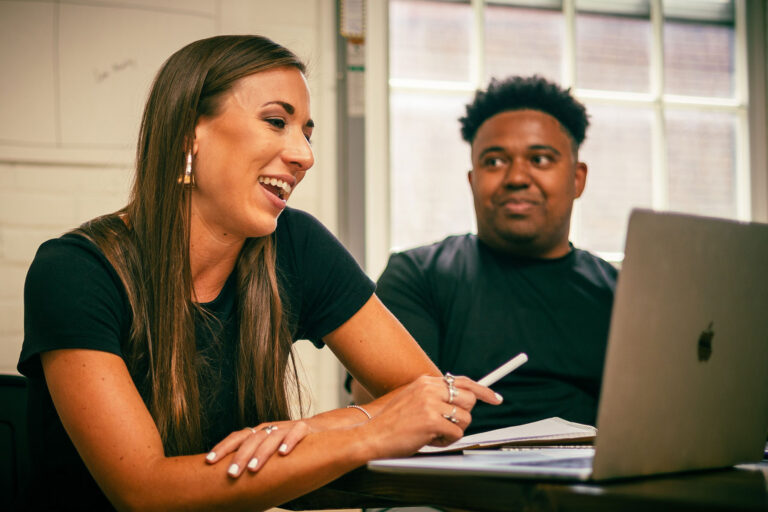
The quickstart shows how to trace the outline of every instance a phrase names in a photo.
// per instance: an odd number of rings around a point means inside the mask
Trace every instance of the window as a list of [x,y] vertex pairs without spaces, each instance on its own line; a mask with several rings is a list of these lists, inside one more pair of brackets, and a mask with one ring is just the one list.
[[615,260],[621,259],[628,214],[633,207],[649,207],[741,219],[751,218],[748,146],[745,5],[743,0],[516,0],[500,1],[389,0],[389,126],[390,150],[389,179],[389,246],[395,250],[436,241],[448,235],[474,230],[474,214],[466,174],[471,166],[468,145],[460,139],[458,120],[477,88],[484,88],[491,77],[539,74],[570,88],[586,106],[592,121],[579,157],[589,168],[586,192],[574,207],[571,238],[576,245]]

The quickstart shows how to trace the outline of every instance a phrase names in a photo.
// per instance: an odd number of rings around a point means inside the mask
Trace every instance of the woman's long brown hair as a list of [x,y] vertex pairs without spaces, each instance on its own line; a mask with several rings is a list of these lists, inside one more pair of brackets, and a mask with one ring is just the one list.
[[[185,168],[185,153],[191,148],[197,117],[217,115],[221,99],[239,78],[265,70],[289,66],[305,72],[305,66],[293,53],[270,40],[259,36],[218,36],[191,43],[171,56],[160,69],[153,83],[142,120],[137,150],[136,174],[128,206],[119,212],[92,220],[74,231],[94,242],[112,264],[125,287],[132,314],[131,333],[123,348],[127,364],[160,432],[167,456],[203,451],[200,396],[198,388],[199,363],[196,352],[194,318],[198,305],[194,302],[189,253],[190,225],[190,192],[178,181]],[[289,419],[291,395],[296,388],[296,369],[293,363],[292,342],[276,278],[274,236],[246,240],[235,269],[238,285],[239,333],[235,382],[240,425],[254,425],[259,421]]]

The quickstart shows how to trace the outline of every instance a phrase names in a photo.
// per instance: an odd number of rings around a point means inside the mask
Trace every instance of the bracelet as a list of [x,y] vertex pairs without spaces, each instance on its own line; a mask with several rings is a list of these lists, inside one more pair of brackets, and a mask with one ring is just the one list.
[[370,421],[372,418],[371,414],[365,409],[361,406],[352,404],[354,405],[348,405],[347,408],[353,408],[359,410],[365,414]]

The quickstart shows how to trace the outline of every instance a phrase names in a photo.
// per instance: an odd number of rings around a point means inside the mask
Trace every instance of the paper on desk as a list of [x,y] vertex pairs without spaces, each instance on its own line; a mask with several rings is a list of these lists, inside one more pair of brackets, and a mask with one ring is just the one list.
[[567,421],[557,417],[552,417],[547,419],[521,425],[497,429],[490,431],[466,436],[446,447],[440,447],[426,446],[420,449],[418,453],[427,454],[450,452],[476,448],[485,448],[495,446],[514,445],[555,444],[566,442],[587,442],[595,439],[597,429],[591,426]]

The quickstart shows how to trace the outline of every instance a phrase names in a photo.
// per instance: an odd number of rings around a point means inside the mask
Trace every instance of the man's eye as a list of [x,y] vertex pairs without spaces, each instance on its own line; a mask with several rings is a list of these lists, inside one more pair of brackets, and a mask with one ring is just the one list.
[[540,166],[545,166],[550,164],[553,163],[553,159],[550,156],[546,155],[535,155],[532,157],[532,161],[535,165]]
[[491,157],[484,160],[484,165],[487,167],[498,167],[502,166],[506,163],[505,162],[502,158],[496,157]]
[[270,124],[277,128],[281,129],[285,127],[285,120],[284,120],[280,118],[267,118],[266,121]]

